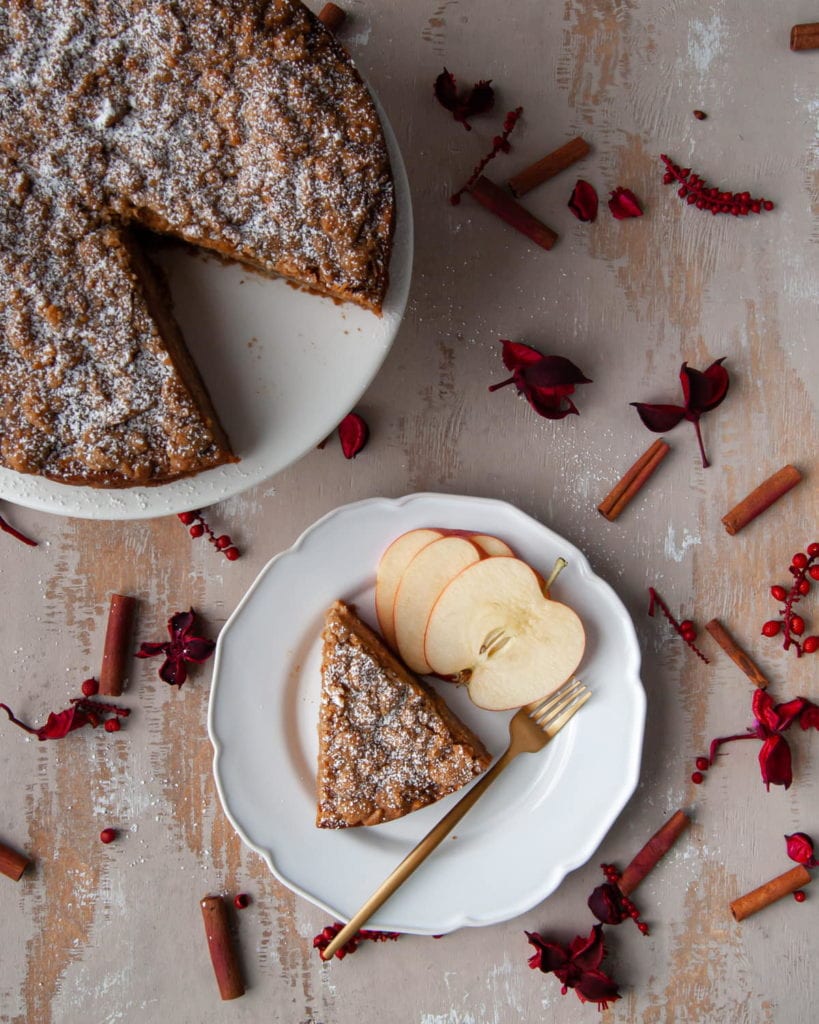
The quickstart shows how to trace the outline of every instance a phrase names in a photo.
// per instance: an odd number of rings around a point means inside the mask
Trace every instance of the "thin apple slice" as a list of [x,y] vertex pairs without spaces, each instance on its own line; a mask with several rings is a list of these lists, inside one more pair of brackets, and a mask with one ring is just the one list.
[[515,554],[511,547],[503,540],[493,535],[477,533],[472,533],[469,538],[474,543],[488,555],[492,557],[503,556],[514,557]]
[[393,611],[393,628],[397,649],[404,662],[412,671],[423,674],[430,672],[430,666],[424,655],[424,638],[429,614],[438,597],[447,585],[468,566],[478,562],[483,556],[481,550],[468,539],[456,536],[444,536],[422,547],[405,569],[396,593]]
[[396,593],[404,572],[416,554],[425,546],[443,536],[443,531],[433,528],[421,528],[406,532],[394,540],[381,557],[376,572],[375,599],[375,609],[380,631],[387,644],[394,650],[396,649],[395,635],[393,627],[393,609]]
[[444,589],[429,614],[424,642],[424,656],[432,671],[443,676],[456,676],[466,681],[472,701],[483,709],[500,710],[521,706],[548,696],[571,676],[582,659],[585,646],[585,631],[577,614],[566,605],[543,596],[539,575],[519,559],[501,556],[483,559],[464,568]]

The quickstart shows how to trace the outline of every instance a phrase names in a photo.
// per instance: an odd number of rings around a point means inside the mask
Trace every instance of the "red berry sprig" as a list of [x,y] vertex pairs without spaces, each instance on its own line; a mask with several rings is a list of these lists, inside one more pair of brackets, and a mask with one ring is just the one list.
[[654,587],[649,587],[649,595],[650,599],[648,614],[653,617],[655,613],[655,604],[659,606],[662,613],[678,634],[702,661],[709,665],[710,660],[700,651],[695,642],[697,631],[693,622],[687,619],[682,622],[677,621],[664,601],[659,595]]
[[471,190],[487,165],[492,160],[501,152],[506,153],[510,152],[511,146],[508,140],[518,121],[523,111],[523,107],[518,107],[506,113],[503,125],[502,134],[494,137],[492,148],[474,167],[472,173],[466,183],[450,196],[450,204],[459,205],[463,194]]
[[769,620],[764,623],[761,630],[762,635],[771,638],[778,636],[782,633],[784,637],[783,647],[786,651],[793,646],[799,658],[804,653],[815,653],[819,648],[819,635],[809,635],[804,640],[800,640],[806,629],[805,619],[794,610],[794,605],[811,592],[811,581],[819,580],[819,541],[809,544],[805,552],[798,552],[793,556],[789,570],[794,580],[789,590],[780,585],[772,586],[770,592],[772,597],[782,604],[780,619]]
[[228,560],[233,561],[240,557],[240,551],[233,543],[231,537],[225,533],[218,537],[208,524],[200,510],[178,513],[179,520],[186,526],[191,537],[197,539],[205,535],[210,543],[225,556]]
[[663,184],[679,183],[677,194],[689,204],[701,210],[709,210],[713,214],[726,213],[735,216],[745,216],[751,213],[757,214],[774,209],[774,202],[763,198],[753,198],[748,191],[730,193],[710,186],[699,175],[692,173],[691,168],[682,168],[671,161],[667,155],[661,154],[661,159],[667,168],[663,178]]

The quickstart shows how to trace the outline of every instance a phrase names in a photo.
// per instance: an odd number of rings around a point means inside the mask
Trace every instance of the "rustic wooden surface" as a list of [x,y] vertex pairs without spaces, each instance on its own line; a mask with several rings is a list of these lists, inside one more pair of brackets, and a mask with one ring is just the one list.
[[[579,545],[630,607],[642,642],[648,718],[640,787],[595,856],[542,905],[503,925],[364,948],[344,961],[322,966],[310,943],[326,916],[276,883],[230,828],[215,796],[206,726],[209,665],[178,693],[157,680],[154,662],[138,662],[125,701],[137,711],[118,736],[90,733],[42,745],[0,722],[0,838],[31,854],[36,866],[18,884],[0,877],[0,1018],[13,1023],[254,1021],[349,1024],[363,1020],[456,1024],[598,1019],[551,977],[529,970],[524,929],[547,931],[565,940],[592,924],[585,903],[603,859],[624,863],[673,809],[688,806],[696,825],[638,893],[652,935],[643,939],[632,926],[606,930],[623,998],[599,1019],[622,1022],[798,1022],[816,1019],[817,894],[799,906],[790,898],[739,925],[730,918],[728,901],[789,867],[783,833],[818,830],[819,738],[793,730],[796,783],[764,792],[752,744],[735,746],[700,788],[689,782],[693,761],[712,737],[750,725],[750,686],[704,632],[700,643],[713,660],[706,666],[659,620],[646,616],[646,587],[656,584],[676,614],[725,622],[769,674],[776,697],[818,696],[815,656],[798,659],[758,633],[774,609],[769,584],[786,581],[790,554],[817,539],[816,372],[819,52],[789,53],[789,26],[819,18],[819,6],[806,0],[748,4],[746,0],[564,0],[560,3],[355,0],[342,36],[375,88],[396,130],[410,174],[417,236],[414,279],[406,319],[386,364],[358,407],[371,424],[372,442],[353,463],[334,445],[312,453],[273,480],[210,511],[213,525],[231,532],[245,555],[231,565],[203,542],[190,543],[177,519],[109,524],[69,520],[3,505],[2,514],[42,542],[31,550],[2,535],[0,640],[4,664],[0,697],[33,721],[60,707],[99,663],[109,593],[116,590],[140,596],[140,638],[160,638],[169,612],[194,605],[214,635],[265,562],[326,511],[354,499],[427,490],[493,496],[515,503]],[[594,147],[587,160],[527,197],[526,204],[562,236],[551,253],[540,251],[471,202],[450,208],[446,196],[491,142],[505,110],[520,104],[526,109],[509,153],[490,168],[498,180],[580,132]],[[703,423],[713,468],[702,470],[687,423],[667,435],[673,450],[650,486],[614,525],[600,518],[595,506],[628,463],[652,441],[628,401],[675,401],[681,360],[701,368],[722,355],[731,373],[731,394]],[[490,396],[486,385],[503,377],[497,340],[510,337],[574,359],[595,382],[579,390],[580,416],[554,423],[541,419],[508,389]],[[253,904],[236,919],[249,992],[237,1002],[221,1004],[208,959],[198,901],[208,890],[252,893]],[[741,220],[691,210],[662,185],[658,153],[665,152],[716,182],[773,198],[777,211]],[[738,536],[728,537],[719,519],[738,498],[787,461],[802,467],[807,481]],[[432,81],[445,64],[464,83],[491,77],[497,89],[497,111],[466,132],[431,98]],[[605,193],[617,185],[631,186],[645,204],[644,218],[617,223],[604,207],[594,225],[576,222],[565,204],[578,175]],[[109,824],[124,830],[120,841],[103,847],[98,831]]]

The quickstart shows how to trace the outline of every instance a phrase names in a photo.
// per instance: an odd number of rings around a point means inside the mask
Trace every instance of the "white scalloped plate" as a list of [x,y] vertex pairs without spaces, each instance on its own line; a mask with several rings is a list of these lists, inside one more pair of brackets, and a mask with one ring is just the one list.
[[[570,561],[555,585],[554,596],[578,610],[587,630],[587,649],[578,674],[594,693],[592,699],[552,743],[539,754],[522,756],[498,779],[445,842],[370,921],[371,927],[421,934],[442,934],[463,926],[487,925],[517,916],[548,897],[567,874],[591,856],[630,797],[638,781],[645,714],[645,696],[639,677],[639,650],[632,621],[615,592],[593,573],[583,553],[545,526],[510,505],[497,500],[437,494],[415,494],[396,500],[374,498],[336,509],[311,526],[291,548],[271,559],[224,627],[218,641],[209,715],[217,787],[226,813],[243,840],[264,857],[277,879],[339,920],[348,920],[374,889],[455,801],[457,794],[399,820],[370,828],[327,831],[315,828],[315,776],[322,623],[325,611],[337,597],[355,603],[364,618],[374,624],[374,573],[380,554],[400,533],[417,527],[441,526],[499,535],[545,576],[558,555]],[[463,688],[437,683],[454,710],[480,735],[494,756],[506,748],[509,714],[474,708]]]
[[396,193],[396,230],[390,265],[390,282],[381,317],[360,308],[295,289],[282,280],[266,279],[243,268],[171,248],[157,255],[169,281],[176,318],[234,447],[242,461],[159,486],[110,490],[72,486],[0,467],[0,499],[38,510],[89,519],[122,520],[162,516],[211,505],[259,483],[296,461],[326,437],[360,398],[380,368],[398,334],[408,295],[412,271],[413,225],[409,184],[395,134],[376,99],[390,154]]

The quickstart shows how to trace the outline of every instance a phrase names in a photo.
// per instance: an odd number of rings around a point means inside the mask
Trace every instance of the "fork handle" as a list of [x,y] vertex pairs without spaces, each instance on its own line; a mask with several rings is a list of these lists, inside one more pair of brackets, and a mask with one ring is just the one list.
[[500,756],[498,760],[405,857],[333,939],[321,954],[324,960],[329,960],[337,950],[356,934],[367,921],[433,851],[465,815],[500,773],[521,752],[510,747]]

